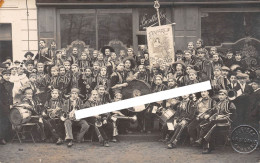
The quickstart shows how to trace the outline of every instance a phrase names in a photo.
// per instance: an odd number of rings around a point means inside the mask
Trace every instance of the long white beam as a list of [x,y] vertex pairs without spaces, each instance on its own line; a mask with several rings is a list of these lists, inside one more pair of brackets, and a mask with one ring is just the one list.
[[97,106],[95,107],[87,108],[75,111],[75,115],[77,120],[80,119],[97,115],[105,113],[111,112],[128,108],[141,105],[159,101],[168,99],[185,95],[199,92],[209,90],[211,89],[211,86],[210,81],[207,81],[199,83],[190,85],[163,91],[155,93],[153,93],[141,96],[120,101],[106,104]]

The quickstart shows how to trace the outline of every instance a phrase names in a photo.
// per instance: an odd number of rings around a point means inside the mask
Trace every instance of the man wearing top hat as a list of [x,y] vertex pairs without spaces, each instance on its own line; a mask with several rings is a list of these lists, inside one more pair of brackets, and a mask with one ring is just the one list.
[[11,124],[8,117],[9,117],[10,110],[12,103],[13,105],[13,100],[12,91],[14,84],[9,81],[11,73],[10,70],[6,70],[2,71],[2,80],[0,80],[0,120],[0,144],[6,145],[6,139],[10,138],[11,136]]

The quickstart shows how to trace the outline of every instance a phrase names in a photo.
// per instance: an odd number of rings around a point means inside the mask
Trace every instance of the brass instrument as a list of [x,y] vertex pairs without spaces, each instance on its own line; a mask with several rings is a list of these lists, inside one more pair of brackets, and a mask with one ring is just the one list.
[[63,114],[63,112],[61,108],[57,107],[54,109],[51,110],[51,112],[50,110],[48,114],[51,119],[54,119],[62,116]]
[[231,101],[235,100],[237,97],[237,91],[236,91],[232,89],[228,91],[228,99]]
[[131,117],[128,116],[116,115],[111,116],[114,117],[118,119],[125,119],[130,120],[134,122],[138,121],[137,120],[137,116],[135,115]]

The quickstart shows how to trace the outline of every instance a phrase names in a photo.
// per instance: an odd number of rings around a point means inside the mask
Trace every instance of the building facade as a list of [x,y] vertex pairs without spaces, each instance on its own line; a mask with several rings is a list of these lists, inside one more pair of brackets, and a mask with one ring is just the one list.
[[[6,57],[10,57],[14,60],[24,60],[24,54],[29,50],[37,54],[38,44],[37,15],[37,9],[35,0],[27,0],[27,7],[26,5],[26,0],[5,0],[0,10],[0,59],[2,63],[6,58]],[[27,20],[27,8],[29,15]],[[29,30],[29,36],[27,35]],[[29,43],[29,48],[28,46]]]
[[[57,41],[57,48],[65,48],[76,40],[80,40],[93,49],[99,49],[106,45],[119,42],[126,47],[133,47],[136,53],[140,45],[146,45],[146,27],[158,25],[157,16],[153,0],[55,0],[27,0],[29,11],[29,40],[28,36],[26,7],[26,0],[7,0],[0,10],[0,30],[4,31],[5,36],[0,36],[0,40],[9,41],[9,47],[12,47],[12,52],[8,52],[15,59],[22,59],[23,55],[28,49],[37,54],[37,40],[42,39],[47,40],[48,46],[52,40]],[[175,49],[186,49],[187,43],[191,41],[195,43],[198,38],[202,38],[206,46],[229,47],[235,45],[241,41],[245,41],[249,38],[254,40],[255,44],[260,44],[260,2],[257,0],[249,0],[245,1],[239,0],[173,0],[160,0],[160,8],[159,12],[162,25],[175,23],[174,27]],[[1,55],[1,60],[5,55],[2,51],[7,48],[2,48]],[[5,46],[2,42],[0,46]]]

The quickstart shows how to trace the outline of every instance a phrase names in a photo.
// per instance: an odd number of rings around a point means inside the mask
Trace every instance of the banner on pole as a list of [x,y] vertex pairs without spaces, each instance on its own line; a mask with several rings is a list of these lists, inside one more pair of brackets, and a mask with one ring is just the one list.
[[171,24],[169,25],[165,25],[153,27],[148,27],[146,31],[147,33],[147,39],[148,49],[150,61],[150,65],[152,65],[156,63],[161,64],[166,64],[170,65],[174,60],[175,53],[174,46],[174,36],[173,25]]

